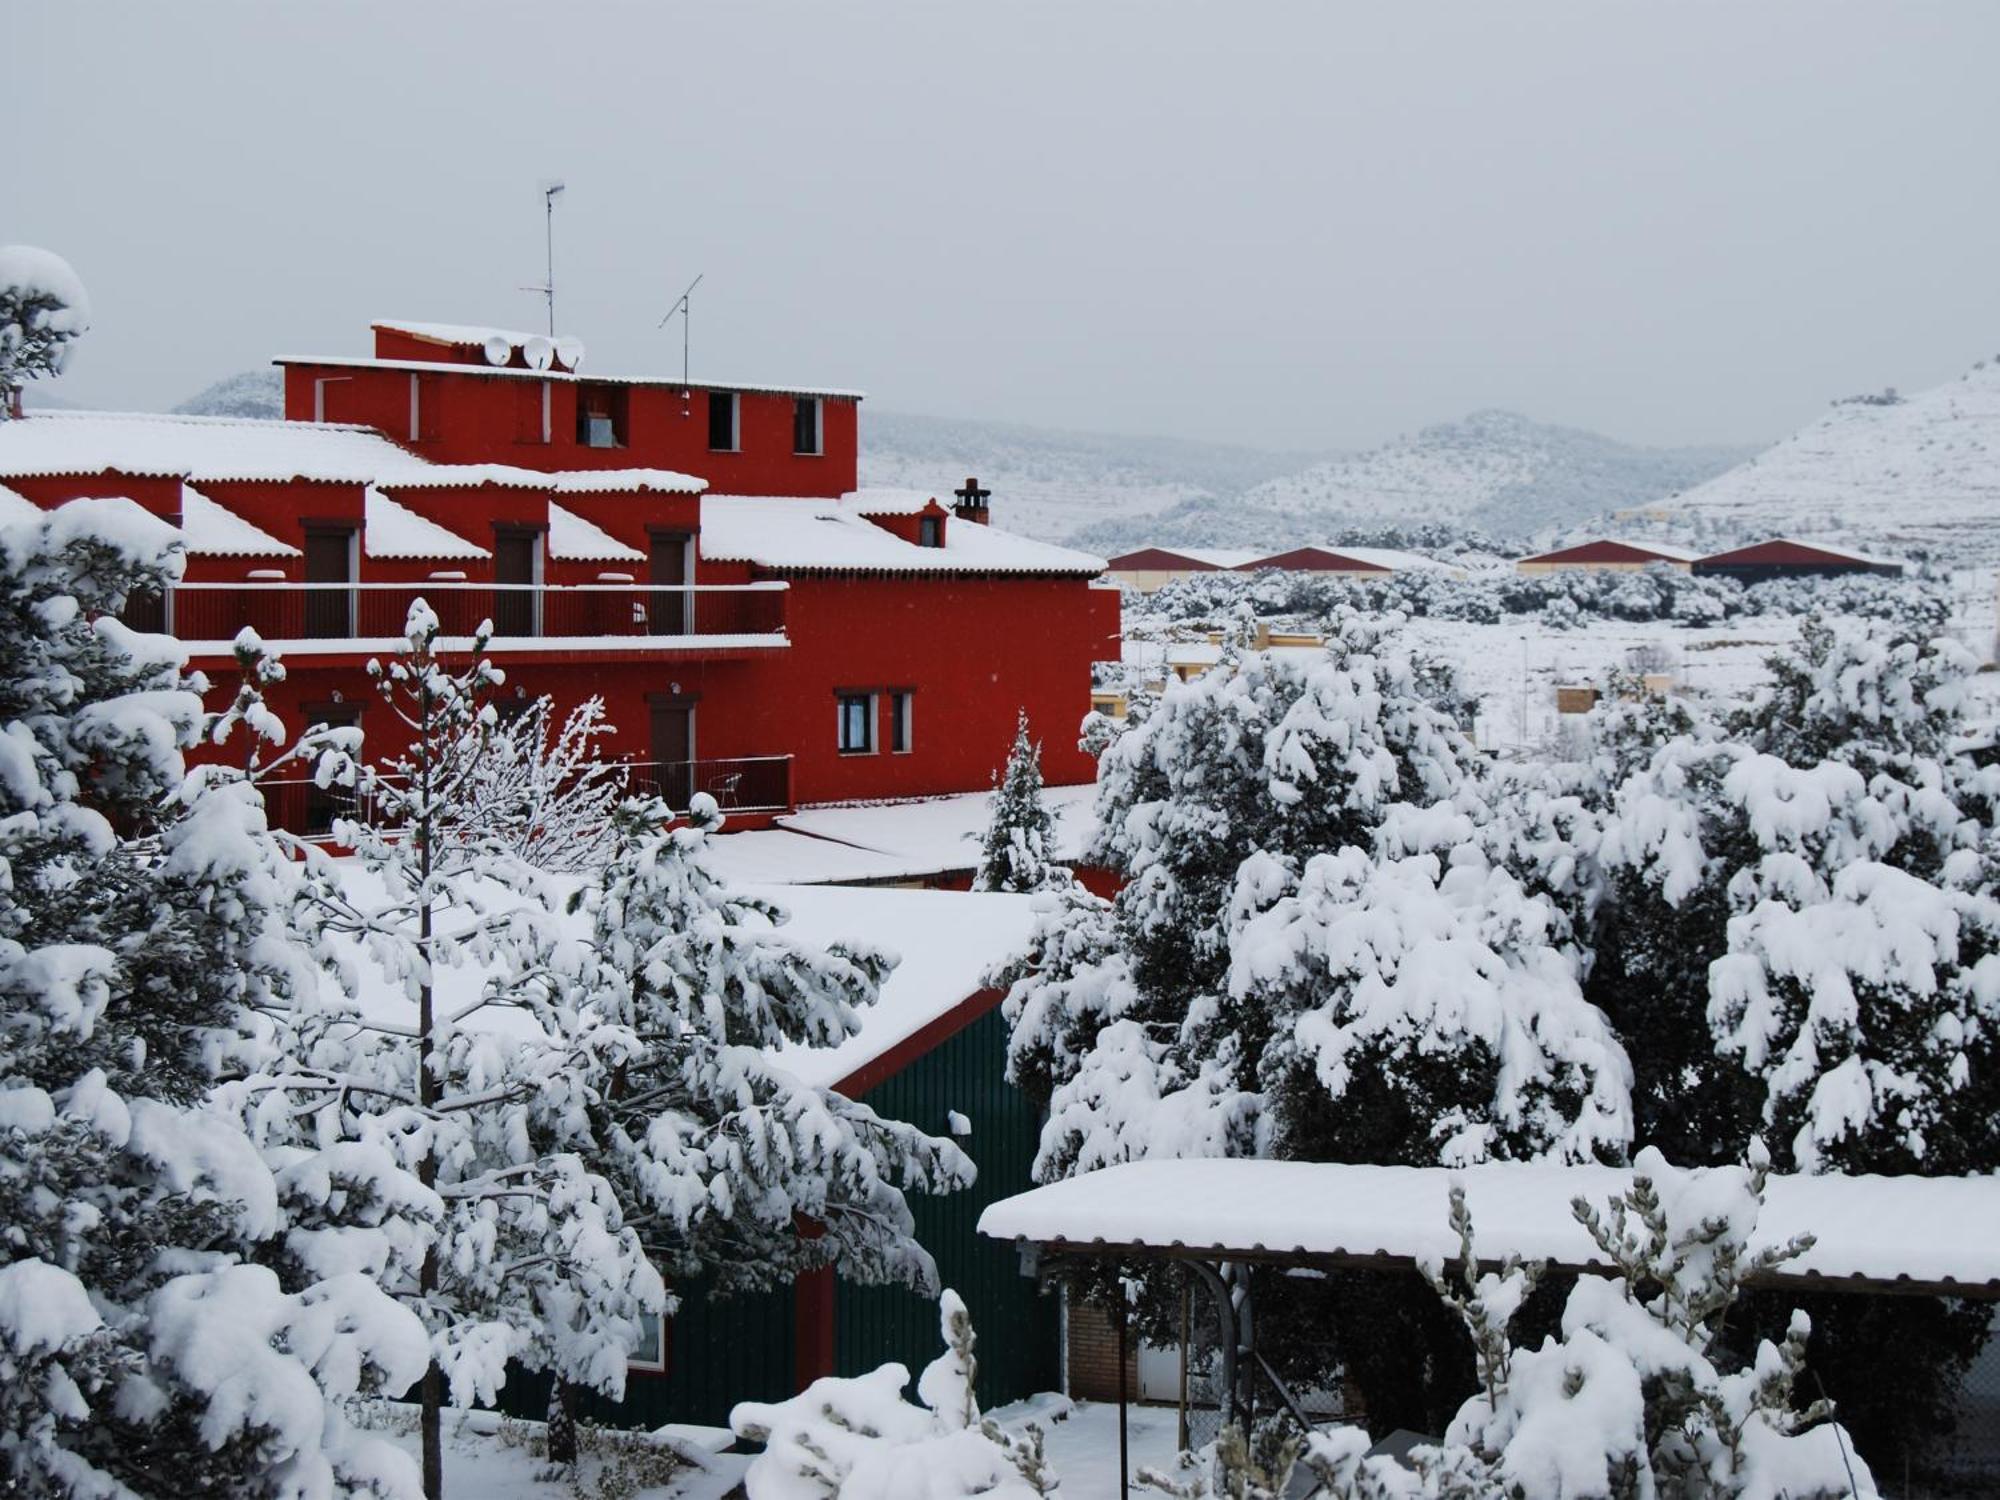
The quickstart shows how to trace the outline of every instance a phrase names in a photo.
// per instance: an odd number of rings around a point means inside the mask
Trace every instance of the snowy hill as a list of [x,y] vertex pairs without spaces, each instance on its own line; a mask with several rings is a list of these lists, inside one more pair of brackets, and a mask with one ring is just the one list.
[[1163,517],[1141,537],[1132,527],[1094,529],[1078,540],[1103,548],[1144,540],[1194,545],[1229,539],[1241,546],[1314,540],[1348,530],[1431,525],[1477,529],[1503,538],[1524,536],[1604,512],[1654,503],[1726,470],[1747,456],[1749,450],[1717,447],[1657,449],[1628,445],[1591,432],[1540,423],[1510,412],[1480,411],[1459,422],[1433,425],[1364,453],[1335,457],[1297,472],[1274,477],[1234,498],[1198,500]]
[[1086,527],[1151,517],[1172,507],[1205,500],[1219,501],[1317,461],[1320,454],[1279,452],[1158,437],[1139,437],[877,411],[863,404],[860,473],[863,485],[944,490],[956,488],[971,474],[994,491],[996,523],[1031,536],[1059,541]]
[[281,373],[276,367],[263,367],[240,372],[217,381],[171,410],[178,415],[207,415],[275,419],[283,416],[283,390]]
[[1748,534],[1804,534],[1902,556],[1917,550],[1948,551],[1961,563],[2000,561],[2000,358],[1977,365],[1958,380],[1903,398],[1870,397],[1837,403],[1819,420],[1749,461],[1685,493],[1666,511],[1671,522],[1729,528]]

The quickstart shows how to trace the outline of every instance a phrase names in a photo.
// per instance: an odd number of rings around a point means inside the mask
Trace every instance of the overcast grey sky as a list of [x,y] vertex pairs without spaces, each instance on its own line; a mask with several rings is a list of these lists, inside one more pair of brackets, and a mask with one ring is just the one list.
[[1275,445],[1356,446],[1491,405],[1647,442],[1767,441],[1856,389],[1934,384],[2000,347],[2000,4],[1711,4],[1041,5],[147,4],[0,2],[8,79],[0,89],[0,234],[66,254],[91,288],[98,321],[61,391],[94,404],[162,405],[279,352],[363,352],[372,316],[538,326],[542,233],[538,178],[566,178],[557,224],[559,315],[602,372],[678,370],[679,338],[653,325],[696,271],[695,374],[859,386],[886,408]]

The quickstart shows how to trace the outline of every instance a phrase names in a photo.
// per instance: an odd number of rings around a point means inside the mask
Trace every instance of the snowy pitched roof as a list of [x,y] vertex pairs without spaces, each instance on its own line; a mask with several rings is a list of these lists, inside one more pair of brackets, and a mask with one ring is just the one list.
[[548,507],[549,529],[547,539],[547,553],[553,559],[567,561],[645,561],[646,554],[618,540],[581,516],[552,504]]
[[316,480],[347,483],[373,483],[392,488],[494,485],[561,492],[614,492],[646,488],[697,494],[706,482],[674,471],[637,469],[546,473],[498,464],[448,465],[430,463],[389,441],[374,429],[358,425],[241,418],[63,411],[37,412],[21,420],[0,424],[0,476],[97,474],[110,469],[136,476],[178,477],[198,482]]
[[1312,543],[1270,554],[1260,554],[1250,563],[1242,565],[1245,569],[1274,565],[1277,559],[1301,552],[1312,552],[1355,561],[1368,568],[1389,571],[1401,571],[1444,568],[1446,565],[1433,558],[1419,554],[1393,549],[1333,544]]
[[[778,1051],[777,1060],[808,1083],[832,1088],[881,1058],[983,990],[986,970],[1025,950],[1033,926],[1032,895],[827,886],[755,889],[790,912],[786,934],[816,944],[862,940],[890,949],[902,960],[882,987],[877,1004],[861,1011],[861,1032],[835,1047],[819,1049],[788,1045]],[[912,1121],[935,1131],[944,1122]]]
[[368,557],[386,559],[443,559],[468,560],[489,558],[490,552],[395,501],[371,485],[366,492],[366,503],[363,545]]
[[184,483],[181,489],[181,530],[189,553],[195,555],[249,557],[297,557],[302,555],[300,549],[280,540]]
[[1831,559],[1879,567],[1901,567],[1897,560],[1841,547],[1822,541],[1805,541],[1791,536],[1776,536],[1754,543],[1707,555],[1695,554],[1696,560],[1708,563],[1725,563],[1746,556],[1755,557],[1777,549],[1791,548],[1807,554],[1819,554]]
[[778,571],[879,572],[913,574],[1030,574],[1093,577],[1105,570],[1102,558],[1011,534],[983,524],[963,522],[947,526],[944,547],[921,547],[874,524],[854,499],[790,498],[705,495],[702,502],[699,547],[703,559],[746,562]]
[[[1118,1246],[1157,1252],[1340,1263],[1444,1261],[1458,1254],[1458,1242],[1448,1223],[1449,1190],[1463,1184],[1481,1254],[1516,1254],[1573,1269],[1610,1269],[1569,1206],[1579,1196],[1599,1205],[1631,1186],[1631,1168],[1498,1162],[1459,1170],[1241,1159],[1147,1160],[1108,1167],[992,1203],[981,1216],[978,1231],[991,1237],[1083,1249]],[[1794,1277],[1960,1287],[1976,1295],[2000,1295],[2000,1177],[1828,1176],[1771,1176],[1751,1251],[1810,1232],[1818,1241],[1782,1273]]]

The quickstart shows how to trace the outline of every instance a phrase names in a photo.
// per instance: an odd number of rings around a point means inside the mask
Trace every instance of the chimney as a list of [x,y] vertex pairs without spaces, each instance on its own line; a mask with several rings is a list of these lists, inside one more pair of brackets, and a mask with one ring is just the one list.
[[990,517],[988,502],[992,491],[980,487],[976,477],[968,477],[963,487],[953,492],[956,500],[952,513],[958,519],[979,524],[988,524]]

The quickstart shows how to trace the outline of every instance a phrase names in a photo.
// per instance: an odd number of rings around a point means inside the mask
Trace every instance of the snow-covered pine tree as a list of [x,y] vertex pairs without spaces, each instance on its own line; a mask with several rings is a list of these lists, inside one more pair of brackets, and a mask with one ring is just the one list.
[[973,887],[975,891],[1028,892],[1068,884],[1068,872],[1054,863],[1052,820],[1042,801],[1040,743],[1031,739],[1025,709],[1019,713],[1016,735],[994,796],[991,817]]
[[[1608,1013],[1635,1062],[1637,1136],[1686,1164],[1725,1161],[1763,1134],[1783,1170],[1980,1171],[2000,1166],[1995,1012],[1982,998],[1995,963],[1996,917],[1985,774],[1950,756],[1966,660],[1954,646],[1912,642],[1896,628],[1811,625],[1798,651],[1773,663],[1774,688],[1731,722],[1734,740],[1687,735],[1667,743],[1618,792],[1600,849],[1607,882],[1587,992]],[[1948,1422],[1958,1373],[1985,1338],[1985,1318],[1932,1299],[1897,1298],[1893,1309],[1847,1298],[1812,1300],[1821,1373],[1877,1461],[1889,1461]],[[1778,1310],[1751,1296],[1744,1317],[1773,1337]]]
[[175,642],[128,631],[116,617],[129,594],[162,590],[181,569],[176,534],[127,500],[74,501],[43,519],[0,528],[0,1060],[0,1468],[22,1492],[101,1496],[411,1495],[417,1475],[400,1452],[347,1426],[340,1397],[408,1385],[424,1364],[422,1326],[350,1265],[299,1263],[272,1172],[234,1121],[202,1103],[219,1063],[252,1041],[250,1011],[288,1001],[304,979],[284,938],[285,869],[265,826],[259,800],[240,774],[214,767],[188,774],[181,759],[203,731],[202,706]]
[[711,797],[698,793],[683,824],[669,828],[669,811],[655,799],[630,800],[617,810],[613,854],[575,898],[589,922],[588,946],[606,977],[599,986],[603,1017],[631,1035],[636,1045],[591,1111],[602,1160],[655,1260],[674,1277],[702,1277],[717,1291],[771,1286],[815,1267],[834,1265],[849,1279],[936,1289],[935,1265],[916,1239],[905,1191],[947,1192],[972,1182],[973,1165],[958,1147],[795,1077],[775,1055],[785,1046],[833,1047],[854,1033],[893,959],[859,943],[822,948],[790,938],[781,907],[729,889],[705,860],[706,841],[723,821]]
[[584,872],[603,864],[613,844],[612,814],[623,793],[623,767],[600,756],[599,741],[614,732],[600,697],[588,698],[569,713],[559,727],[554,723],[552,700],[543,695],[511,718],[498,721],[492,728],[462,790],[445,814],[447,830],[460,829],[472,840],[498,844],[523,863],[546,872]]
[[403,652],[375,672],[386,717],[408,729],[409,750],[375,765],[346,765],[360,815],[336,822],[335,838],[355,851],[352,863],[309,848],[294,926],[338,979],[338,998],[294,1007],[271,1071],[238,1087],[264,1147],[277,1159],[308,1143],[321,1147],[326,1164],[285,1177],[296,1242],[340,1246],[424,1317],[430,1352],[421,1388],[424,1491],[433,1500],[443,1493],[441,1407],[493,1399],[511,1361],[618,1394],[644,1317],[664,1308],[664,1287],[595,1161],[591,1108],[641,1049],[630,1031],[607,1017],[594,956],[555,922],[559,900],[501,839],[482,840],[456,816],[476,776],[495,717],[487,698],[501,677],[483,657],[483,627],[469,664],[455,669],[439,658],[437,616],[420,600],[410,610]]
[[974,1334],[962,1299],[948,1289],[938,1299],[945,1351],[923,1371],[916,1384],[920,1406],[901,1399],[910,1377],[905,1366],[891,1363],[861,1377],[826,1377],[783,1403],[741,1403],[731,1412],[731,1425],[740,1438],[765,1445],[744,1474],[744,1489],[753,1500],[903,1500],[916,1484],[927,1500],[980,1496],[1003,1500],[1056,1496],[1060,1482],[1046,1460],[1040,1428],[1030,1424],[1021,1433],[1008,1433],[980,1411],[975,1394]]
[[63,258],[45,249],[23,245],[0,246],[0,422],[19,415],[20,390],[26,380],[61,374],[67,363],[75,340],[88,330],[90,318],[89,300],[79,277]]

